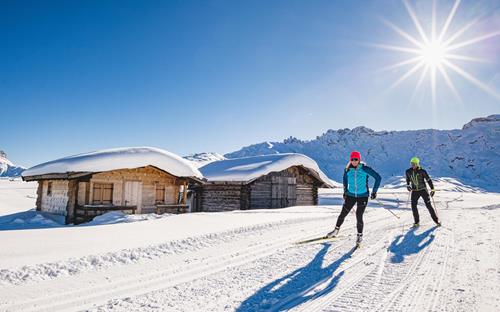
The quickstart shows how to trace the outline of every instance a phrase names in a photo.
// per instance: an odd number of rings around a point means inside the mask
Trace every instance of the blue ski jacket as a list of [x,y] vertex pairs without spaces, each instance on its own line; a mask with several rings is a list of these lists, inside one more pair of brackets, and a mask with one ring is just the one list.
[[368,179],[371,175],[375,180],[373,189],[373,193],[376,193],[380,185],[381,180],[381,176],[374,170],[370,167],[363,163],[360,163],[356,168],[349,163],[344,172],[343,179],[344,192],[349,196],[354,197],[368,197],[370,192],[369,193]]

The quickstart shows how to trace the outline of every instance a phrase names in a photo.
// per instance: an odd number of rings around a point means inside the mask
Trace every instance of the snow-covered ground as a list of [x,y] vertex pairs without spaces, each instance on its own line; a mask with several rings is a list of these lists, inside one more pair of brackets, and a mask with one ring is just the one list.
[[352,251],[355,235],[355,221],[353,213],[348,216],[338,239],[328,243],[296,245],[298,241],[322,235],[331,229],[340,210],[341,201],[340,190],[321,190],[321,205],[316,207],[292,207],[284,209],[191,214],[170,216],[127,216],[111,214],[85,226],[61,226],[56,222],[42,226],[48,217],[31,211],[31,220],[25,211],[34,208],[36,185],[17,181],[0,180],[0,311],[60,311],[64,310],[119,311],[450,311],[500,311],[500,194],[483,192],[450,179],[441,179],[436,183],[439,190],[435,198],[444,227],[435,228],[424,206],[420,207],[421,228],[411,230],[412,217],[406,203],[408,194],[396,178],[379,191],[380,202],[401,218],[397,219],[375,201],[371,203],[365,215],[365,242],[361,249]]

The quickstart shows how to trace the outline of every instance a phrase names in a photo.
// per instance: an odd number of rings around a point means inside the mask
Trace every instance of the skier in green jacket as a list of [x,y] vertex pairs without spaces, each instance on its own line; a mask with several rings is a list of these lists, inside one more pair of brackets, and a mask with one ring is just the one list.
[[[441,226],[440,222],[434,208],[432,206],[430,197],[434,196],[435,192],[433,183],[428,174],[420,165],[420,161],[418,157],[413,157],[410,161],[412,167],[406,170],[406,176],[407,188],[411,193],[411,205],[414,218],[414,227],[419,227],[419,214],[417,208],[418,201],[421,196],[433,220],[437,226]],[[426,181],[430,188],[431,189],[430,196],[425,183]]]

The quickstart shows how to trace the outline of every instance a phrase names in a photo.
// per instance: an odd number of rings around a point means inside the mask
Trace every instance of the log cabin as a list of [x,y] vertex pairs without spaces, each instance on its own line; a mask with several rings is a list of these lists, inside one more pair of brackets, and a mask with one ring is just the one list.
[[318,187],[324,187],[329,188],[334,187],[332,182],[319,168],[316,162],[307,156],[300,154],[292,153],[288,154],[277,154],[222,160],[209,163],[199,169],[207,181],[200,185],[193,186],[194,193],[193,204],[193,211],[221,211],[287,207],[291,206],[318,205]]
[[120,148],[104,150],[67,157],[38,165],[28,169],[21,174],[24,181],[38,181],[36,210],[65,216],[66,223],[78,224],[92,220],[94,217],[110,211],[120,211],[133,214],[140,213],[182,213],[190,210],[187,200],[187,192],[190,185],[201,184],[203,175],[190,162],[179,156],[161,149],[150,147],[135,147],[131,148]]

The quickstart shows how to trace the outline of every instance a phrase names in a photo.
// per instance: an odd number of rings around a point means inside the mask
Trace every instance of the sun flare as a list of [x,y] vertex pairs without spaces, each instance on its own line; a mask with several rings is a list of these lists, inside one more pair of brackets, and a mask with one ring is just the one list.
[[472,38],[458,41],[478,20],[474,20],[466,24],[453,34],[449,35],[447,33],[449,27],[452,22],[461,1],[456,0],[448,16],[439,32],[436,29],[436,0],[433,1],[431,31],[427,34],[416,13],[407,0],[403,0],[405,7],[419,36],[415,37],[389,21],[383,20],[384,23],[399,35],[411,43],[411,46],[400,46],[381,44],[375,45],[376,47],[399,52],[403,52],[413,56],[403,61],[386,67],[382,70],[391,70],[412,65],[408,70],[391,85],[390,90],[418,72],[420,73],[413,95],[417,94],[427,77],[431,86],[432,103],[436,104],[436,82],[438,78],[438,74],[458,100],[462,101],[452,81],[450,74],[452,72],[473,84],[500,101],[500,95],[494,90],[461,67],[456,64],[456,60],[472,62],[486,62],[485,60],[460,53],[460,49],[499,35],[500,31],[489,33]]

